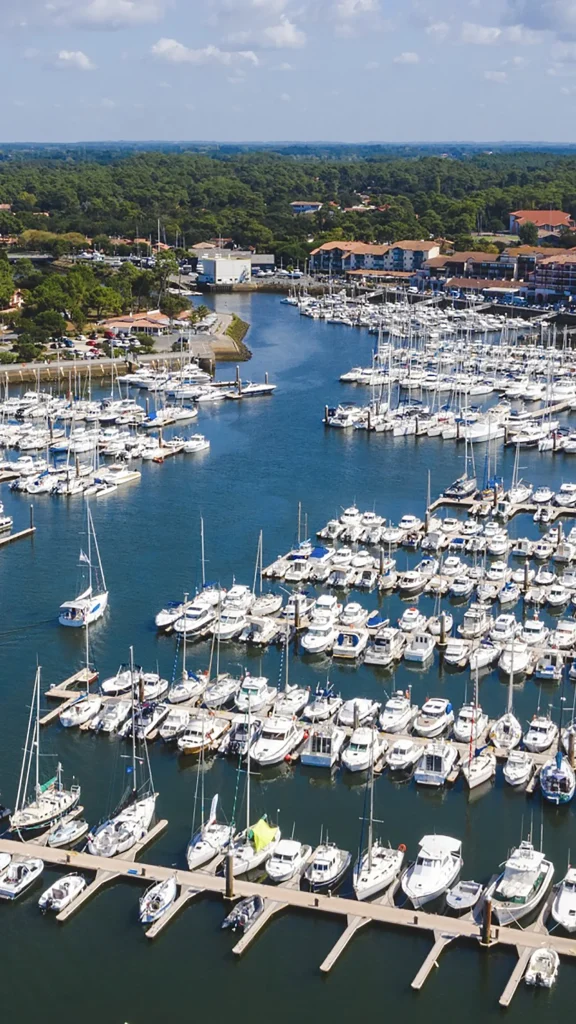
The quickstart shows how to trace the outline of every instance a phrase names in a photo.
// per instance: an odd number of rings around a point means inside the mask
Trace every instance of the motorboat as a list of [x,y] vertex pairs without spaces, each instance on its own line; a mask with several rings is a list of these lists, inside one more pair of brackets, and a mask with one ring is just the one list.
[[238,876],[261,866],[276,849],[281,839],[280,828],[271,826],[263,816],[254,824],[238,835],[230,845],[229,849],[232,854],[232,871],[234,876]]
[[170,709],[160,728],[159,733],[161,739],[165,742],[170,742],[178,738],[185,730],[188,726],[190,721],[190,710],[183,708],[175,707]]
[[204,694],[207,686],[208,678],[206,673],[193,673],[184,668],[181,677],[170,686],[167,692],[168,700],[171,704],[178,704],[187,701],[194,701]]
[[79,727],[92,719],[100,710],[102,706],[102,699],[96,694],[91,694],[79,698],[63,709],[60,713],[59,718],[61,725],[65,728]]
[[310,732],[300,755],[300,760],[302,765],[321,768],[332,768],[338,761],[347,738],[345,729],[338,726],[331,722],[323,722],[318,725],[314,725]]
[[260,647],[265,647],[272,643],[276,642],[281,636],[285,632],[275,619],[270,617],[256,617],[251,613],[246,625],[240,634],[238,638],[240,642],[245,642],[253,646]]
[[224,736],[219,748],[220,754],[238,757],[245,757],[252,745],[257,739],[261,732],[262,724],[258,718],[250,718],[245,714],[233,716],[231,723],[231,728]]
[[551,585],[546,592],[546,603],[552,608],[560,608],[566,606],[571,599],[570,591],[558,582]]
[[240,900],[234,907],[226,917],[222,923],[222,929],[230,928],[233,931],[239,930],[244,934],[249,931],[264,911],[265,905],[264,898],[258,895],[253,895]]
[[467,913],[475,908],[479,901],[484,888],[482,884],[471,880],[460,881],[446,892],[446,904],[448,908],[459,914]]
[[357,697],[346,701],[342,705],[338,713],[338,723],[343,726],[355,728],[373,721],[380,708],[378,703],[367,698]]
[[551,908],[551,914],[554,920],[558,924],[567,932],[572,933],[576,930],[576,868],[569,867],[563,879],[559,885]]
[[203,705],[210,709],[217,709],[224,708],[231,703],[235,699],[241,684],[241,681],[227,673],[220,673],[213,682],[208,684],[205,689],[203,695]]
[[192,639],[207,631],[214,621],[216,617],[216,609],[211,605],[199,599],[187,605],[181,617],[175,620],[173,624],[173,628],[176,633],[181,635],[185,633],[188,639]]
[[138,677],[137,682],[137,686],[143,701],[153,701],[158,700],[168,693],[170,686],[169,681],[163,678],[157,673],[141,672]]
[[447,698],[429,698],[423,705],[413,724],[413,729],[416,734],[428,738],[438,737],[453,724],[454,720],[453,706]]
[[468,659],[473,641],[456,637],[450,637],[447,641],[443,656],[445,666],[464,667]]
[[139,900],[139,918],[142,924],[151,924],[159,920],[173,904],[178,894],[178,887],[175,875],[149,886]]
[[489,638],[495,642],[503,645],[514,637],[520,627],[513,613],[501,613],[494,621],[489,633]]
[[334,844],[327,841],[321,844],[315,849],[310,863],[305,872],[304,876],[311,890],[316,891],[324,889],[333,889],[341,882],[349,867],[351,860],[351,855],[348,851],[340,849]]
[[335,595],[327,594],[323,594],[318,597],[313,606],[311,612],[311,623],[330,621],[335,622],[342,612],[342,606]]
[[407,645],[404,650],[404,659],[413,663],[424,664],[430,660],[433,656],[436,641],[430,633],[414,632],[410,635]]
[[407,636],[398,628],[384,625],[375,635],[366,648],[364,664],[384,667],[401,658],[407,643]]
[[490,628],[492,624],[492,619],[487,610],[486,606],[478,603],[472,603],[465,613],[462,622],[458,629],[458,633],[466,639],[475,639],[484,636]]
[[179,752],[184,755],[193,755],[218,749],[223,736],[230,728],[230,723],[227,719],[215,716],[213,712],[203,712],[192,714],[187,726],[177,739],[177,744]]
[[32,886],[41,875],[44,869],[44,862],[37,858],[13,858],[4,872],[0,876],[0,898],[11,900],[15,899]]
[[557,650],[551,650],[544,653],[537,659],[533,674],[534,678],[543,681],[557,683],[561,680],[564,669],[564,658],[562,652]]
[[380,729],[384,732],[397,733],[408,731],[418,712],[418,706],[412,704],[410,691],[396,690],[383,706],[379,718]]
[[136,681],[136,674],[132,672],[129,666],[122,664],[119,668],[117,673],[102,682],[100,688],[102,693],[106,696],[117,696],[130,693]]
[[90,729],[97,732],[112,733],[117,731],[123,724],[129,716],[131,708],[130,701],[120,699],[118,700],[109,700],[104,704],[100,713],[90,720]]
[[266,873],[271,881],[281,884],[286,882],[297,875],[301,874],[312,853],[312,846],[304,845],[298,841],[291,839],[281,839],[274,851],[265,863]]
[[246,673],[237,694],[235,701],[235,707],[240,712],[246,712],[249,710],[254,713],[261,711],[268,705],[273,703],[277,695],[277,690],[269,685],[267,677],[256,677]]
[[304,652],[311,655],[319,654],[332,649],[338,635],[339,630],[331,619],[313,620],[307,630],[302,637],[300,642]]
[[342,765],[348,770],[354,772],[367,771],[380,760],[388,748],[387,740],[380,736],[374,727],[368,727],[360,726],[353,731],[349,744],[341,755]]
[[454,577],[449,587],[449,591],[452,597],[456,599],[465,599],[469,597],[474,589],[475,583],[473,579],[466,575],[459,575]]
[[504,870],[488,888],[484,898],[492,900],[492,911],[499,924],[508,925],[521,920],[537,908],[546,896],[552,884],[554,866],[545,856],[543,852],[535,850],[530,840],[523,840],[519,847],[515,848],[505,862]]
[[448,556],[444,561],[442,565],[442,575],[452,578],[456,578],[463,573],[465,574],[468,567],[464,564],[458,556]]
[[503,768],[503,777],[508,784],[514,787],[520,787],[528,783],[534,771],[535,767],[534,760],[527,751],[520,750],[511,750],[507,758]]
[[220,641],[230,641],[240,636],[240,635],[248,623],[247,613],[240,607],[231,605],[228,607],[223,607],[217,619],[211,625],[207,627],[212,634]]
[[47,838],[47,845],[51,848],[60,848],[71,847],[75,845],[86,835],[89,830],[89,823],[83,819],[69,819],[59,822],[57,826],[50,831]]
[[531,721],[528,729],[524,736],[524,747],[529,751],[535,753],[540,753],[546,751],[558,739],[558,726],[548,717],[538,714],[536,714]]
[[386,763],[390,771],[395,772],[409,772],[420,758],[422,751],[422,746],[409,738],[398,738],[389,749],[386,755]]
[[416,783],[431,786],[441,786],[445,784],[456,765],[459,755],[457,748],[449,742],[427,743],[421,750],[421,754],[414,773],[414,779]]
[[302,741],[303,733],[292,718],[281,716],[275,712],[273,716],[266,718],[262,725],[262,729],[257,739],[253,743],[249,750],[250,759],[261,766],[269,766],[279,763],[288,757]]
[[484,639],[479,646],[472,651],[469,656],[469,665],[471,672],[475,672],[480,669],[490,666],[499,659],[501,652],[501,646],[489,639]]
[[559,620],[554,631],[549,636],[548,641],[551,647],[561,650],[565,650],[574,646],[576,642],[576,621],[572,619],[566,620]]
[[494,778],[496,771],[496,756],[493,751],[486,749],[479,750],[481,751],[476,750],[471,757],[466,758],[461,767],[461,772],[470,790],[471,790]]
[[454,884],[462,868],[461,842],[448,836],[438,835],[426,835],[420,842],[420,848],[416,861],[402,874],[401,885],[404,893],[416,910],[441,895]]
[[399,577],[398,584],[398,588],[402,594],[407,595],[419,593],[424,587],[427,581],[427,577],[420,572],[413,570],[408,570]]
[[454,722],[453,730],[454,738],[459,742],[465,743],[474,742],[480,739],[486,730],[488,725],[488,716],[484,713],[480,707],[472,703],[469,703],[462,706]]
[[87,886],[86,878],[76,873],[72,873],[65,876],[54,883],[41,895],[38,901],[38,905],[42,912],[52,911],[59,913],[72,903]]
[[498,663],[499,667],[504,674],[509,676],[511,672],[513,676],[523,674],[529,667],[531,659],[531,651],[529,646],[521,639],[513,639],[504,645]]
[[367,645],[369,637],[368,631],[363,628],[339,628],[336,639],[333,645],[332,653],[334,658],[354,660],[361,656]]
[[422,632],[426,627],[427,621],[426,616],[419,612],[417,607],[408,607],[398,621],[398,628],[404,632],[410,633],[417,631]]
[[311,700],[304,709],[302,717],[309,722],[319,722],[326,721],[334,716],[340,709],[343,703],[343,699],[334,693],[332,684],[328,683],[325,687],[318,684]]
[[555,949],[548,947],[540,947],[532,953],[524,976],[524,980],[527,985],[542,987],[550,989],[554,985],[559,971],[560,961],[559,955]]
[[567,803],[573,799],[576,788],[576,778],[574,770],[567,757],[559,750],[556,755],[545,763],[540,770],[539,780],[542,793],[545,800],[556,805]]
[[346,628],[354,628],[359,629],[365,625],[369,613],[364,607],[357,602],[350,602],[345,604],[341,612],[339,620],[340,625]]

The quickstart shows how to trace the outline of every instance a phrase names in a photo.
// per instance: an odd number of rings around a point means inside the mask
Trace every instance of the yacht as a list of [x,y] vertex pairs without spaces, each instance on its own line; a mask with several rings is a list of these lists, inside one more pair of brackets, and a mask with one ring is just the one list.
[[176,876],[172,876],[164,880],[152,884],[139,899],[139,917],[142,924],[151,924],[159,920],[175,902],[178,891]]
[[528,729],[524,736],[524,746],[529,752],[540,753],[546,751],[558,739],[558,726],[548,717],[536,714],[531,721]]
[[303,765],[322,768],[332,768],[338,761],[347,737],[345,729],[338,726],[331,722],[324,722],[311,728],[307,739],[300,756],[300,760]]
[[398,628],[404,632],[409,632],[422,631],[426,629],[427,619],[416,607],[408,607],[398,621]]
[[232,867],[233,875],[238,876],[261,866],[275,851],[281,839],[281,833],[279,828],[270,825],[267,820],[263,817],[236,837],[230,847],[233,856]]
[[414,570],[409,570],[400,576],[398,583],[398,587],[401,593],[406,595],[419,593],[424,587],[427,581],[427,577],[423,574]]
[[328,594],[322,594],[315,602],[312,608],[311,615],[311,623],[331,621],[335,623],[342,611],[342,606],[338,601],[336,596]]
[[512,641],[506,643],[499,658],[498,665],[502,672],[506,675],[512,674],[514,676],[522,674],[528,669],[531,659],[531,651],[528,645],[521,639],[512,639]]
[[456,718],[453,728],[454,737],[458,742],[467,743],[476,741],[481,738],[488,726],[488,716],[477,705],[470,703],[462,706]]
[[184,755],[193,755],[218,749],[223,736],[230,728],[230,723],[227,719],[215,716],[213,712],[203,711],[190,716],[190,720],[186,728],[177,739],[178,750]]
[[473,639],[481,637],[489,630],[492,625],[492,620],[485,605],[473,603],[465,613],[463,619],[462,624],[458,627],[458,631],[461,636],[467,639]]
[[333,717],[340,709],[343,703],[343,699],[334,693],[332,684],[328,683],[324,687],[318,684],[314,693],[313,698],[306,706],[303,712],[303,719],[309,722],[321,722],[326,721]]
[[490,639],[497,643],[503,644],[512,639],[516,634],[520,628],[515,616],[511,613],[501,613],[494,621],[489,633]]
[[[233,829],[230,825],[219,822],[217,816],[218,794],[215,794],[212,800],[209,817],[193,835],[188,843],[186,854],[188,869],[192,871],[208,863],[217,856],[225,852],[233,836]],[[199,771],[201,771],[201,765],[199,761]]]
[[384,732],[395,733],[408,731],[418,712],[418,706],[412,704],[410,690],[406,691],[396,690],[383,706],[379,718],[380,729]]
[[268,685],[268,679],[265,677],[255,677],[247,673],[244,678],[238,691],[235,702],[236,709],[240,712],[258,712],[262,710],[276,699],[277,693],[276,689]]
[[272,643],[276,642],[283,631],[276,620],[270,617],[264,617],[258,618],[251,614],[248,619],[246,624],[239,637],[239,642],[245,642],[253,646],[260,647],[265,647]]
[[576,788],[576,779],[575,772],[567,758],[559,750],[556,755],[544,764],[541,769],[539,778],[541,790],[544,798],[549,802],[557,805],[567,803],[573,799]]
[[234,639],[240,635],[248,623],[247,613],[242,608],[231,605],[223,607],[217,619],[212,625],[208,627],[211,633],[220,641],[229,641]]
[[534,761],[528,752],[517,750],[511,750],[503,767],[503,777],[508,784],[514,787],[520,787],[528,783],[534,771],[535,766]]
[[245,714],[233,716],[230,729],[225,735],[220,745],[219,752],[224,755],[228,755],[241,758],[246,756],[250,748],[260,734],[263,723],[257,718],[250,718]]
[[187,709],[175,707],[169,711],[160,728],[159,733],[161,739],[165,742],[170,742],[178,738],[188,726],[190,719],[190,711]]
[[576,930],[576,868],[569,867],[564,878],[558,887],[551,909],[551,913],[554,920],[558,924],[567,932],[572,933]]
[[450,637],[447,641],[443,656],[445,666],[464,667],[468,659],[472,646],[472,641],[456,637]]
[[462,868],[461,842],[450,837],[439,835],[426,835],[420,842],[420,849],[417,859],[402,875],[401,884],[403,892],[413,905],[417,909],[441,895],[454,884]]
[[301,874],[311,855],[312,851],[311,846],[303,844],[293,839],[282,839],[266,862],[266,873],[271,881],[282,884]]
[[506,860],[504,870],[486,891],[486,899],[492,899],[493,914],[500,925],[508,925],[520,920],[538,907],[547,894],[552,884],[554,865],[546,859],[543,852],[536,851],[529,840],[523,840]]
[[499,659],[501,652],[501,646],[489,639],[481,640],[480,645],[471,652],[469,658],[469,666],[472,673],[478,670],[489,666]]
[[103,681],[100,687],[102,693],[106,696],[118,696],[130,693],[135,682],[135,678],[129,666],[122,664],[115,675]]
[[469,597],[474,589],[475,582],[470,576],[458,576],[454,577],[449,587],[449,591],[453,598],[458,599],[464,599]]
[[388,742],[379,735],[374,727],[358,727],[353,731],[349,744],[341,755],[342,765],[348,770],[354,772],[366,771],[379,761],[388,748]]
[[180,635],[185,634],[190,639],[206,631],[212,624],[216,617],[216,609],[200,599],[196,599],[195,601],[186,605],[183,615],[176,619],[172,625],[175,632]]
[[351,855],[348,851],[339,849],[334,844],[327,841],[319,845],[314,851],[311,862],[305,872],[305,878],[310,888],[314,891],[325,889],[333,889],[340,883],[349,867],[351,860]]
[[551,650],[543,654],[537,659],[533,675],[535,679],[557,683],[561,680],[564,668],[564,657],[561,651]]
[[0,874],[0,898],[12,900],[16,898],[33,885],[43,872],[44,862],[37,858],[27,858],[17,859],[13,858],[5,871]]
[[110,700],[105,703],[100,713],[90,721],[90,729],[97,732],[112,733],[117,731],[123,724],[129,716],[131,708],[130,700]]
[[210,709],[218,709],[227,707],[235,699],[241,684],[240,680],[226,673],[220,673],[215,680],[207,685],[203,695],[203,705]]
[[373,721],[381,706],[378,703],[367,698],[357,697],[349,700],[343,703],[338,713],[338,723],[343,726],[355,728],[363,724],[367,724]]
[[459,758],[459,754],[457,748],[449,742],[436,742],[427,744],[421,748],[420,756],[415,770],[414,777],[416,783],[431,786],[441,786],[446,783]]
[[454,723],[454,712],[451,702],[444,698],[429,698],[423,705],[413,724],[413,729],[416,734],[427,738],[431,738],[439,736]]
[[286,759],[302,741],[303,733],[295,723],[293,719],[275,714],[264,720],[261,733],[251,746],[249,752],[250,759],[260,766],[267,766],[277,764]]
[[59,913],[74,901],[87,886],[86,880],[83,876],[73,873],[65,876],[52,884],[41,896],[38,901],[38,905],[43,913],[49,910]]
[[338,629],[330,619],[322,620],[313,620],[308,629],[302,637],[300,642],[304,652],[311,655],[323,653],[332,649],[339,633]]
[[401,658],[407,643],[407,636],[397,627],[383,626],[377,632],[366,648],[364,664],[384,667]]
[[[80,552],[80,564],[88,568],[88,586],[74,600],[64,603],[60,606],[59,623],[64,626],[75,627],[86,627],[101,618],[108,606],[108,595],[98,546],[91,513],[87,507],[88,553]],[[96,565],[92,564],[92,546],[96,555]]]
[[339,628],[337,634],[333,647],[333,657],[350,660],[355,660],[363,653],[367,645],[369,637],[368,631],[363,628]]
[[407,645],[404,650],[404,660],[419,664],[424,664],[432,658],[434,653],[435,643],[434,637],[428,633],[415,632],[410,635]]
[[403,772],[409,772],[420,758],[422,751],[422,745],[409,738],[398,738],[389,749],[386,756],[386,763],[390,771]]

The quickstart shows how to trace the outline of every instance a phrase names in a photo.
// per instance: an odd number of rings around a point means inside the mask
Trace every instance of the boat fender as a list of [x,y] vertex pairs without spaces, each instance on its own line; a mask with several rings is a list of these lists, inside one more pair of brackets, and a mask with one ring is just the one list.
[[400,852],[405,853],[407,848],[405,844],[401,843],[400,845],[399,843],[398,849]]
[[292,761],[292,755],[288,753],[288,754],[285,755],[284,760],[287,763],[291,763]]
[[309,731],[307,730],[305,730],[303,734],[305,740],[307,740],[309,737]]

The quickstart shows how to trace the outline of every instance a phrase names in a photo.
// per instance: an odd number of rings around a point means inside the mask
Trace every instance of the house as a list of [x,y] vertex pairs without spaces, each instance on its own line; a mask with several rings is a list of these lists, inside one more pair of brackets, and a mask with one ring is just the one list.
[[561,254],[556,254],[540,260],[536,265],[531,278],[531,284],[536,298],[558,297],[559,298],[576,296],[576,249],[563,250]]
[[100,326],[117,334],[143,333],[153,336],[158,336],[168,332],[171,324],[170,318],[158,310],[122,315],[110,318],[101,322]]
[[294,201],[290,203],[291,210],[293,215],[313,214],[319,212],[323,205],[323,202],[309,201],[301,200],[303,201]]
[[384,269],[398,271],[412,272],[420,269],[426,261],[440,255],[440,245],[435,241],[411,240],[397,241],[388,248],[385,258]]
[[198,275],[197,284],[220,285],[231,285],[250,282],[252,274],[252,266],[250,257],[246,258],[237,258],[230,255],[226,257],[207,257],[203,256],[198,260],[197,269]]
[[565,229],[574,229],[576,226],[570,215],[560,210],[519,210],[509,213],[509,228],[511,233],[518,235],[522,226],[528,223],[533,223],[537,228],[539,237],[545,237],[550,235],[557,236]]
[[438,256],[440,249],[437,242],[423,241],[399,241],[392,245],[342,241],[327,242],[311,252],[310,273],[325,273],[338,276],[353,270],[375,270],[412,273],[422,267],[427,259]]

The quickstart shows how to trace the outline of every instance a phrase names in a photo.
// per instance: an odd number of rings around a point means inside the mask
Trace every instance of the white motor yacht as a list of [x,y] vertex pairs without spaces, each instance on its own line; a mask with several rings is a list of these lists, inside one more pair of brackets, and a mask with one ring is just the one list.
[[328,618],[322,621],[316,619],[311,622],[310,626],[301,639],[300,643],[305,653],[312,655],[323,653],[332,649],[339,632],[333,621]]
[[576,930],[576,868],[569,867],[564,878],[559,885],[557,889],[554,901],[551,908],[551,913],[554,920],[567,932],[572,933]]
[[450,637],[447,641],[443,656],[445,666],[463,667],[467,664],[473,641],[457,637]]
[[338,713],[338,723],[346,727],[356,728],[361,725],[373,721],[380,708],[378,703],[367,698],[357,697],[349,700],[343,703]]
[[520,628],[515,616],[511,613],[501,613],[494,621],[489,633],[489,638],[495,642],[503,645],[514,637]]
[[251,746],[260,735],[262,724],[261,719],[250,717],[246,714],[232,716],[230,729],[224,736],[219,749],[220,754],[241,758],[246,756]]
[[384,667],[401,658],[407,643],[407,636],[399,629],[395,627],[383,626],[377,632],[366,648],[364,664]]
[[492,625],[492,619],[485,605],[474,603],[465,612],[462,623],[458,628],[459,635],[467,639],[473,639],[481,637],[485,635]]
[[269,685],[267,677],[255,677],[247,673],[244,678],[238,691],[235,701],[235,707],[240,712],[246,712],[249,710],[254,713],[261,711],[268,705],[275,701],[277,694],[277,690]]
[[247,613],[242,608],[231,605],[227,607],[224,606],[216,621],[207,627],[216,638],[221,641],[229,641],[238,637],[242,632],[248,623]]
[[312,851],[311,846],[303,844],[293,839],[282,839],[266,862],[266,873],[271,881],[281,884],[286,882],[297,875],[301,874],[311,855]]
[[374,727],[357,727],[353,732],[348,745],[341,756],[342,765],[348,770],[354,772],[366,771],[379,761],[388,748],[388,742],[378,734]]
[[403,772],[409,772],[420,758],[422,751],[422,745],[408,738],[398,738],[389,749],[386,756],[386,763],[390,771]]
[[489,639],[482,640],[479,646],[472,651],[469,656],[469,665],[471,672],[475,672],[480,669],[490,666],[499,659],[501,652],[501,646],[495,642]]
[[439,736],[453,724],[454,720],[453,706],[447,698],[429,698],[423,705],[413,724],[413,731],[420,736],[431,738]]
[[545,858],[544,852],[536,851],[530,841],[524,840],[511,854],[506,860],[504,870],[486,891],[486,899],[492,899],[493,914],[500,925],[508,925],[520,920],[538,907],[548,892],[552,883],[554,868],[553,864]]
[[86,887],[87,883],[84,877],[76,873],[72,873],[63,877],[51,885],[41,896],[38,901],[39,908],[44,912],[49,910],[59,913],[69,905]]
[[177,739],[184,731],[189,724],[190,718],[190,711],[184,708],[174,707],[169,711],[160,728],[159,733],[161,739],[165,742],[170,742]]
[[499,658],[498,665],[504,675],[519,675],[523,673],[528,669],[531,659],[531,651],[528,645],[521,639],[514,639],[506,643]]
[[347,628],[339,627],[332,651],[333,657],[348,660],[354,660],[361,656],[366,648],[369,638],[368,630],[364,628]]
[[458,749],[451,742],[437,742],[427,744],[421,748],[420,756],[415,770],[414,777],[416,783],[431,786],[441,786],[445,784],[452,771],[455,767],[459,757]]
[[503,777],[508,784],[514,787],[520,787],[528,783],[533,773],[535,766],[533,759],[527,751],[512,750],[509,754],[503,768]]
[[454,722],[453,731],[454,737],[458,742],[467,743],[479,740],[483,735],[488,725],[488,716],[484,713],[480,707],[472,703],[463,704]]
[[90,720],[90,728],[97,732],[112,733],[117,731],[121,727],[128,717],[130,713],[131,707],[130,700],[110,700],[105,703],[100,713]]
[[300,760],[303,765],[322,768],[332,768],[338,761],[347,738],[346,731],[332,722],[323,722],[312,727],[301,753]]
[[250,759],[261,766],[270,766],[285,760],[296,748],[301,742],[303,738],[303,733],[293,719],[275,714],[264,720],[261,733],[251,746],[249,752]]
[[186,606],[183,615],[176,619],[172,625],[175,632],[180,635],[186,634],[187,638],[191,639],[208,630],[216,618],[216,609],[202,600],[198,599]]
[[433,636],[428,633],[415,632],[410,635],[407,645],[404,650],[404,660],[419,664],[424,664],[431,660],[433,656],[436,642]]
[[411,633],[417,631],[421,632],[426,629],[427,619],[416,607],[408,607],[398,621],[398,628],[404,632]]
[[524,736],[524,747],[529,751],[535,753],[540,753],[545,751],[550,748],[557,739],[558,735],[558,726],[548,717],[542,715],[536,714],[531,721],[528,729]]
[[348,851],[339,849],[332,843],[326,842],[319,845],[314,851],[311,862],[305,872],[305,878],[310,888],[314,891],[325,889],[334,889],[343,878],[350,864],[351,855]]
[[462,868],[461,842],[450,837],[439,835],[429,835],[422,838],[417,859],[402,875],[401,885],[404,893],[413,905],[417,909],[441,895],[453,885]]
[[317,685],[313,698],[305,707],[302,718],[309,722],[319,722],[326,721],[333,717],[340,709],[343,703],[343,699],[334,693],[332,685],[328,682],[326,686]]
[[408,731],[418,712],[418,706],[412,704],[410,690],[406,691],[396,690],[383,706],[379,718],[380,729],[384,732],[395,733]]
[[194,755],[218,749],[224,735],[230,728],[230,723],[227,719],[215,716],[214,712],[199,711],[191,715],[187,726],[177,739],[177,744],[179,752],[184,755]]

